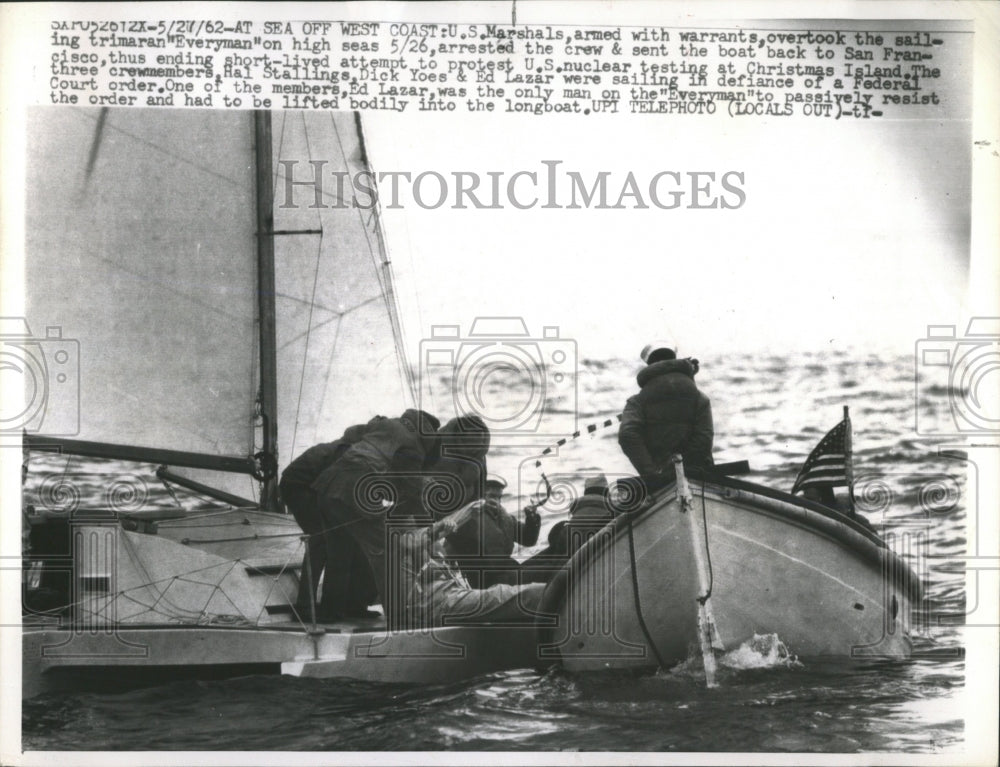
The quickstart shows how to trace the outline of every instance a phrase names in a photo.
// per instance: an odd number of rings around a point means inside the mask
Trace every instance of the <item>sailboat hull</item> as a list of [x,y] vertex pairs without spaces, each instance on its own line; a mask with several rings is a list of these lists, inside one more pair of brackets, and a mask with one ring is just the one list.
[[71,607],[58,618],[30,614],[23,634],[23,694],[27,698],[49,690],[107,685],[109,680],[129,685],[184,676],[207,677],[254,673],[275,673],[318,678],[347,678],[374,682],[437,683],[505,669],[535,665],[536,632],[534,626],[451,626],[424,630],[387,632],[382,618],[341,622],[311,627],[306,616],[293,612],[302,555],[301,532],[290,517],[252,510],[232,509],[180,517],[171,511],[153,510],[118,516],[95,511],[74,521],[69,531],[72,542]]
[[[684,512],[674,489],[669,489],[650,509],[617,520],[581,549],[547,592],[543,607],[557,612],[559,628],[550,632],[540,654],[572,671],[676,664],[699,650],[699,598],[709,595],[705,603],[717,631],[705,640],[717,650],[733,650],[756,635],[775,634],[797,657],[907,657],[910,652],[910,609],[920,598],[920,585],[913,573],[871,533],[835,513],[746,483],[695,483],[693,510]],[[708,576],[707,590],[698,576],[699,559]]]
[[26,630],[22,635],[24,660],[22,690],[24,698],[63,689],[89,689],[92,684],[107,685],[112,679],[125,686],[152,678],[167,680],[185,676],[198,678],[255,673],[399,683],[440,683],[510,668],[530,667],[534,664],[535,632],[533,627],[490,628],[448,627],[425,631],[383,632],[346,624],[312,633],[299,626],[259,628],[120,626],[106,632],[45,629]]

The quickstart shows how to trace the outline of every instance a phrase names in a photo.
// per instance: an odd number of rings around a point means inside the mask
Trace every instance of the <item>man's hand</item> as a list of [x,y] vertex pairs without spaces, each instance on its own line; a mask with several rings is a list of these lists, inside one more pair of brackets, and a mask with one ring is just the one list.
[[483,505],[483,501],[476,501],[457,511],[435,522],[431,527],[431,534],[432,538],[445,537],[452,534],[460,527],[468,521],[472,514],[481,510]]
[[453,516],[449,516],[435,522],[432,531],[434,539],[446,537],[455,532],[458,528],[458,524]]

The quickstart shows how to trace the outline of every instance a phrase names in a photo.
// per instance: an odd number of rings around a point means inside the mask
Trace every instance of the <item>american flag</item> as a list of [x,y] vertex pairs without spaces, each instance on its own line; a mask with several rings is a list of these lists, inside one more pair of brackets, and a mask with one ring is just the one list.
[[846,405],[843,419],[839,424],[826,434],[814,450],[810,453],[796,479],[792,490],[793,494],[806,487],[822,487],[853,486],[852,450],[851,441],[851,424]]

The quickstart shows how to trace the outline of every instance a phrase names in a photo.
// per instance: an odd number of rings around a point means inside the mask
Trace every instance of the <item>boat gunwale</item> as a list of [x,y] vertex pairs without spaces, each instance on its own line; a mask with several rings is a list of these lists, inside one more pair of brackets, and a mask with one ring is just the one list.
[[[703,496],[711,488],[716,489],[719,501],[751,507],[746,511],[774,514],[795,523],[811,533],[822,535],[888,574],[911,599],[918,602],[923,598],[923,585],[916,573],[879,536],[843,514],[815,502],[757,484],[692,469],[687,474],[689,478],[697,480]],[[612,529],[613,535],[594,535],[575,551],[550,581],[538,606],[541,613],[556,614],[570,582],[590,561],[627,534],[629,525],[667,509],[676,498],[676,483],[671,483],[656,490],[651,499],[652,503],[633,510],[619,512],[603,529]],[[538,624],[540,648],[551,641],[552,629]],[[539,670],[556,663],[555,658],[539,662]],[[726,495],[726,489],[739,491],[735,497]]]

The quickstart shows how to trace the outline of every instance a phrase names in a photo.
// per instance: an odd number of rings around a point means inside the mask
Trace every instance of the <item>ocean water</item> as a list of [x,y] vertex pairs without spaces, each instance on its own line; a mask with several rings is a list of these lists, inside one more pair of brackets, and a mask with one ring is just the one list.
[[[965,678],[961,628],[966,610],[963,564],[976,468],[963,453],[942,449],[945,439],[915,434],[915,407],[921,408],[923,431],[948,422],[947,390],[915,388],[912,356],[820,354],[790,357],[742,355],[703,361],[697,382],[713,401],[716,461],[749,460],[752,481],[788,490],[801,463],[823,435],[841,420],[843,404],[851,406],[859,509],[924,578],[927,598],[918,615],[914,658],[906,661],[802,661],[777,635],[758,636],[722,659],[719,688],[707,690],[696,659],[654,675],[608,672],[575,675],[517,670],[436,686],[407,686],[252,675],[220,680],[180,680],[135,690],[109,685],[38,697],[22,702],[22,739],[27,750],[174,750],[345,751],[358,750],[760,752],[858,753],[872,751],[928,754],[962,749],[965,725],[961,700]],[[548,528],[561,518],[585,479],[600,470],[610,478],[630,471],[618,448],[614,426],[587,433],[586,426],[615,415],[635,388],[636,363],[609,360],[580,362],[576,395],[563,388],[548,403],[557,417],[575,418],[584,435],[563,445],[541,463],[555,490],[543,510],[542,547]],[[195,506],[199,501],[187,495],[172,496],[151,476],[154,467],[45,456],[33,459],[25,488],[26,502],[38,505],[79,502]],[[520,507],[540,488],[535,448],[498,448],[491,453],[490,470],[508,479],[507,508]],[[510,398],[510,382],[486,382],[488,396]],[[59,474],[75,476],[71,489],[58,484]]]

